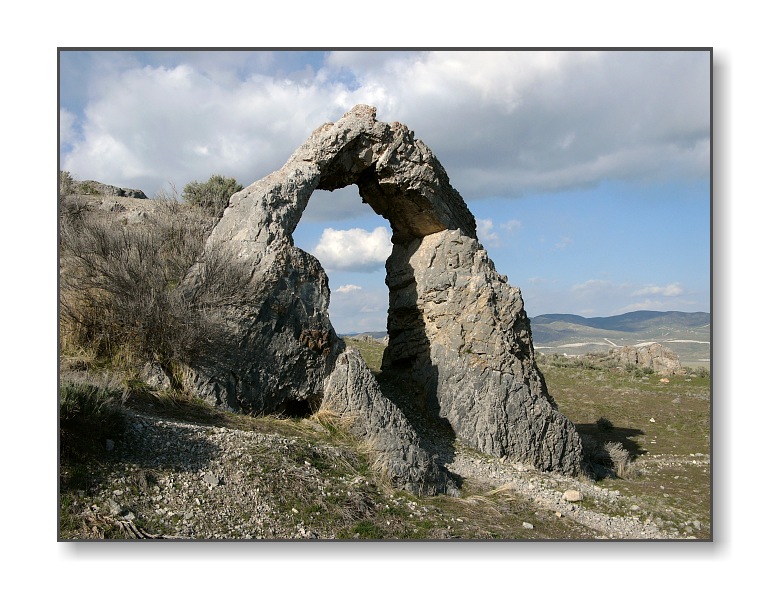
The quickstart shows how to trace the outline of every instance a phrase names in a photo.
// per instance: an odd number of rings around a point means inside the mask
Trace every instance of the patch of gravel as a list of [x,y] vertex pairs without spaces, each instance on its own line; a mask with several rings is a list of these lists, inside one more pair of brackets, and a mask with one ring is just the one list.
[[[512,491],[559,516],[564,517],[597,531],[597,538],[616,539],[668,539],[681,538],[661,530],[653,521],[642,521],[641,516],[630,516],[614,515],[620,512],[633,512],[632,498],[623,498],[618,490],[611,490],[577,479],[549,473],[543,473],[522,464],[491,457],[479,457],[461,450],[447,466],[449,470],[465,479],[472,479],[495,488],[500,488]],[[580,502],[569,502],[562,497],[567,490],[578,490],[584,499]],[[587,498],[591,505],[603,507],[609,514],[582,506]]]
[[337,480],[321,474],[312,464],[313,459],[331,462],[356,460],[352,452],[331,446],[313,444],[298,438],[213,426],[207,426],[127,411],[125,433],[120,441],[109,441],[111,459],[94,496],[96,500],[84,509],[107,521],[132,523],[133,536],[155,538],[153,531],[164,531],[163,538],[233,539],[272,538],[296,539],[333,538],[333,532],[323,529],[313,530],[313,514],[301,514],[291,503],[310,505],[309,498],[281,497],[281,490],[309,490],[319,498],[347,494],[344,500],[353,503],[357,496],[349,491],[365,483],[362,478],[342,477]]
[[[81,508],[103,519],[112,519],[137,537],[158,537],[151,531],[163,531],[164,538],[242,539],[263,538],[304,539],[334,538],[335,531],[325,524],[321,513],[301,509],[323,499],[349,502],[352,519],[366,517],[366,497],[355,490],[375,484],[362,477],[332,477],[313,467],[317,460],[329,465],[357,460],[351,450],[292,437],[198,424],[127,411],[125,436],[119,441],[111,441],[109,471],[97,489],[93,503]],[[510,491],[555,514],[595,530],[598,539],[673,539],[682,537],[665,531],[638,509],[633,499],[583,480],[537,471],[525,465],[484,455],[464,447],[439,435],[433,438],[432,450],[456,477],[476,482],[483,487]],[[562,498],[567,489],[580,491],[583,501],[571,503]],[[281,497],[281,489],[291,493],[304,489],[305,498]],[[692,457],[690,461],[703,461],[703,457]]]

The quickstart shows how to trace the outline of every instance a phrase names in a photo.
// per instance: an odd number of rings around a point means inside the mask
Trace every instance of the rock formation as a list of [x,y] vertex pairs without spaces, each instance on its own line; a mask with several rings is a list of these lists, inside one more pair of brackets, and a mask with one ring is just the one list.
[[610,354],[619,364],[626,365],[633,365],[643,369],[649,369],[662,375],[672,375],[681,369],[680,359],[674,351],[658,343],[653,343],[645,346],[635,347],[626,346],[621,348],[611,349]]
[[480,450],[498,456],[508,455],[541,469],[574,472],[579,469],[581,442],[573,426],[557,409],[536,366],[529,321],[524,310],[520,289],[507,285],[507,278],[498,274],[480,243],[458,230],[445,230],[402,245],[396,244],[387,263],[387,281],[390,291],[388,319],[389,344],[383,359],[383,372],[408,373],[424,392],[424,404],[432,413],[448,420],[458,436]]
[[382,470],[401,486],[424,494],[446,491],[452,487],[445,474],[421,448],[415,432],[398,407],[385,397],[358,353],[338,338],[328,318],[329,289],[327,276],[316,259],[293,245],[292,234],[313,192],[357,184],[362,199],[391,223],[394,248],[386,266],[390,298],[388,336],[383,370],[421,385],[425,410],[449,421],[458,436],[481,450],[571,474],[579,470],[582,446],[573,425],[558,411],[535,364],[529,324],[519,290],[506,284],[476,239],[475,220],[433,153],[402,124],[377,122],[374,109],[360,104],[336,122],[321,125],[280,169],[232,196],[223,216],[209,238],[201,262],[192,269],[183,288],[193,293],[217,260],[227,259],[247,281],[227,303],[214,310],[225,333],[225,346],[214,346],[194,364],[195,386],[203,397],[229,408],[258,414],[277,411],[300,412],[323,408],[354,418],[353,429],[380,455]]
[[148,199],[144,192],[138,189],[124,188],[106,184],[92,180],[78,181],[71,181],[70,194],[98,195],[108,197],[120,197],[142,199]]

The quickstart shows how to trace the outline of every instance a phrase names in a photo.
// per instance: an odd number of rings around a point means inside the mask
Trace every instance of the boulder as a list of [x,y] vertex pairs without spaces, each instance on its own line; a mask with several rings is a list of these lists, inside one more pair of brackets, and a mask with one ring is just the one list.
[[616,359],[619,364],[636,366],[642,369],[650,369],[655,372],[662,375],[672,375],[681,370],[680,360],[677,354],[672,350],[658,343],[653,343],[648,345],[637,347],[633,347],[627,346],[610,350],[610,355]]
[[338,121],[320,126],[280,169],[234,194],[206,244],[204,253],[180,288],[193,298],[227,260],[229,274],[240,277],[229,295],[209,310],[219,333],[193,363],[193,385],[201,396],[222,407],[257,414],[270,412],[305,413],[322,408],[352,418],[354,431],[378,454],[380,467],[398,486],[424,494],[452,490],[445,471],[421,448],[418,436],[400,409],[385,397],[359,354],[347,348],[330,323],[328,278],[317,259],[293,245],[292,235],[313,192],[357,184],[362,199],[392,224],[394,250],[386,265],[390,299],[387,348],[382,368],[396,377],[418,383],[424,407],[451,424],[458,436],[482,451],[513,458],[546,469],[575,474],[579,468],[582,445],[573,425],[557,409],[534,362],[531,332],[520,292],[498,274],[477,238],[475,220],[433,153],[402,124],[377,122],[374,108],[359,104]]

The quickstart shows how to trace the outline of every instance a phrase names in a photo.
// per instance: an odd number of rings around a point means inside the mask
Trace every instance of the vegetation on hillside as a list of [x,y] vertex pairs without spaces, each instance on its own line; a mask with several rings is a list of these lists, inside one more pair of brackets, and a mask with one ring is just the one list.
[[172,200],[158,200],[152,213],[139,223],[128,223],[113,216],[94,215],[76,199],[64,199],[60,218],[60,340],[63,350],[83,350],[107,364],[114,363],[124,367],[151,362],[157,363],[169,371],[194,359],[202,344],[216,338],[218,331],[209,311],[227,302],[248,278],[226,256],[210,257],[197,282],[188,288],[182,284],[189,270],[198,259],[214,221],[203,210]]
[[183,189],[182,196],[187,202],[201,208],[214,218],[219,219],[228,205],[230,197],[235,193],[243,189],[243,186],[233,178],[227,177],[220,175],[212,175],[207,181],[202,183],[197,181],[189,182]]

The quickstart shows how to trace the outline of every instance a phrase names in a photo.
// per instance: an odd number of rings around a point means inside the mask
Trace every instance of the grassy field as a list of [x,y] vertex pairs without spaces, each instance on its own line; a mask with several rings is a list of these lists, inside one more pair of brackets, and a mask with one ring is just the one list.
[[671,376],[663,383],[660,376],[618,369],[600,369],[582,365],[580,361],[552,363],[542,356],[538,361],[549,389],[564,414],[574,423],[582,436],[591,436],[600,442],[613,441],[620,442],[632,457],[632,473],[629,477],[601,480],[600,485],[635,498],[640,512],[658,522],[671,522],[678,530],[699,538],[710,537],[711,509],[711,482],[710,453],[711,435],[710,380],[702,370],[692,374]]

